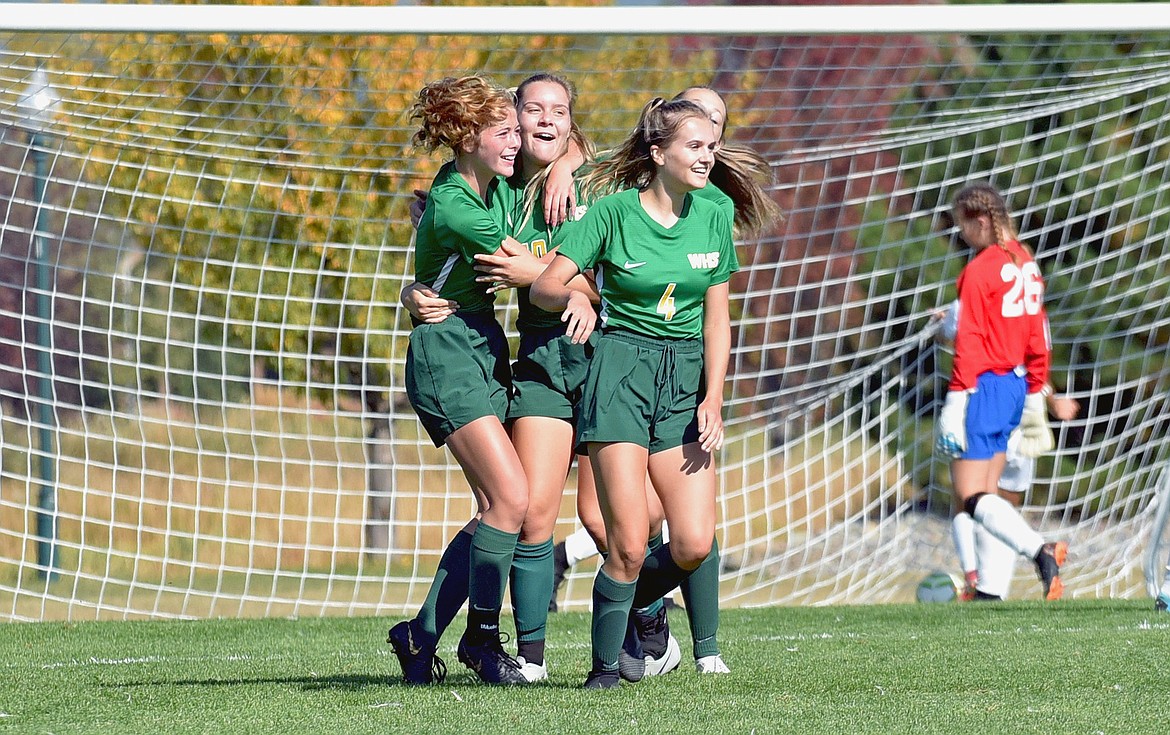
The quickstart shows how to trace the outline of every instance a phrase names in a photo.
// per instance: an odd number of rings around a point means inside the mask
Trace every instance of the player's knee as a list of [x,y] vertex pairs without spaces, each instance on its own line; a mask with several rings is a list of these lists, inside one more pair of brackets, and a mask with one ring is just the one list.
[[608,562],[620,570],[626,579],[636,578],[640,573],[645,557],[645,544],[639,549],[633,545],[624,544],[611,546],[608,556]]
[[506,521],[517,529],[521,528],[528,511],[528,497],[526,492],[509,491],[500,493],[491,502],[491,512],[495,517]]
[[975,516],[975,509],[978,503],[988,493],[982,492],[978,492],[967,498],[964,503],[964,509],[973,519]]
[[713,540],[713,536],[705,539],[699,538],[693,539],[679,539],[672,537],[670,544],[672,560],[681,568],[690,571],[698,567],[710,554]]
[[649,531],[651,537],[662,533],[665,515],[659,507],[657,514],[652,509],[649,519]]

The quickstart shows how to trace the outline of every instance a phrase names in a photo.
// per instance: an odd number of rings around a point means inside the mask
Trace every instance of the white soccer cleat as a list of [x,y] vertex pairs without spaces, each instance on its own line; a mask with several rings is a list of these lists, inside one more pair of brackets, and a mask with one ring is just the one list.
[[656,658],[646,654],[645,676],[654,676],[666,674],[677,668],[681,661],[681,651],[677,640],[672,634],[668,634],[666,650],[660,657]]
[[703,657],[696,660],[695,665],[696,672],[700,674],[729,674],[730,670],[722,659],[721,655],[717,655]]
[[520,667],[520,673],[528,683],[534,683],[548,679],[548,673],[547,662],[543,664],[539,664],[527,662],[523,656],[515,658]]

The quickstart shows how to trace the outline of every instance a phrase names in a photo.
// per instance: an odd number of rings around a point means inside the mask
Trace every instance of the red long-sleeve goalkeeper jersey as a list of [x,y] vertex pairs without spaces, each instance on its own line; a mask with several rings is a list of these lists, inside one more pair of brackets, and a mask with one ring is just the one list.
[[1029,393],[1037,392],[1047,383],[1050,361],[1050,343],[1047,318],[1043,303],[1044,285],[1039,269],[1031,255],[1017,242],[1012,241],[1001,247],[994,244],[985,248],[970,261],[958,277],[959,310],[958,325],[954,343],[954,363],[949,390],[967,390],[975,387],[978,376],[988,370],[1003,375],[1021,365],[1026,368],[1026,379]]

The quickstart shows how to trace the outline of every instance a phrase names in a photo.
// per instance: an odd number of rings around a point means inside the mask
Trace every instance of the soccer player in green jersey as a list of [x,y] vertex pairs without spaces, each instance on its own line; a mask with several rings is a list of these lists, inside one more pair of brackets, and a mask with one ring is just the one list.
[[[580,273],[596,267],[604,329],[589,368],[578,425],[578,440],[587,446],[595,477],[609,554],[595,581],[593,595],[593,665],[585,687],[608,688],[619,685],[618,659],[632,606],[642,608],[675,587],[710,555],[714,536],[716,479],[712,454],[723,442],[722,400],[730,347],[728,280],[738,266],[732,241],[732,223],[718,205],[690,194],[706,185],[719,141],[705,109],[686,100],[666,102],[659,98],[647,105],[632,136],[585,178],[585,193],[607,188],[624,190],[596,201],[531,289],[532,303],[549,311],[560,311],[570,340],[585,344],[598,318],[587,296],[567,285]],[[645,491],[647,473],[658,493],[671,529],[671,540],[646,556],[650,520]]]
[[[709,86],[691,86],[673,98],[695,102],[707,111],[719,143],[711,173],[705,186],[692,192],[694,196],[711,200],[734,222],[735,230],[741,235],[754,235],[781,219],[778,208],[760,184],[771,181],[771,171],[767,162],[752,150],[723,142],[728,110],[721,96]],[[718,545],[714,542],[713,551],[703,563],[681,586],[692,636],[695,667],[699,673],[725,673],[729,670],[721,655],[717,637],[719,622],[719,566]],[[630,641],[623,647],[620,670],[624,678],[634,680],[639,669],[646,675],[665,673],[678,663],[677,652],[672,650],[664,607],[657,602],[632,612],[631,621],[644,652],[644,665],[629,656]],[[598,545],[604,547],[604,526],[593,485],[582,485],[578,491],[578,512],[586,533],[595,541],[591,550],[588,539],[577,534],[558,545],[560,576],[569,565],[568,540],[574,543],[573,563],[596,553]],[[652,487],[647,484],[647,497],[650,520],[650,548],[657,548],[668,536],[668,524],[663,523],[663,512]]]
[[513,95],[480,77],[472,76],[435,81],[421,89],[410,115],[421,122],[413,142],[429,149],[450,148],[455,159],[442,167],[432,183],[429,205],[418,227],[415,249],[416,278],[440,296],[460,303],[459,311],[439,323],[415,323],[406,360],[406,388],[413,407],[436,446],[446,445],[462,467],[481,510],[447,546],[426,603],[416,618],[394,625],[388,636],[408,683],[430,683],[445,676],[446,668],[435,654],[439,636],[454,614],[442,598],[466,595],[470,602],[467,628],[458,645],[458,658],[486,683],[524,683],[518,662],[503,651],[498,624],[504,589],[528,502],[527,477],[503,426],[510,381],[507,340],[493,313],[494,296],[477,279],[472,264],[475,253],[496,253],[508,239],[490,210],[509,194],[503,178],[512,174],[520,143]]
[[[516,90],[522,139],[520,164],[510,183],[519,189],[511,234],[525,246],[524,252],[536,267],[517,269],[524,259],[510,256],[477,256],[483,280],[494,282],[497,287],[517,287],[519,349],[514,366],[513,394],[508,413],[511,437],[529,479],[529,510],[524,522],[512,570],[512,595],[518,642],[517,657],[530,680],[546,678],[545,641],[549,597],[553,587],[553,537],[566,479],[574,457],[575,429],[580,394],[594,346],[574,343],[566,337],[558,315],[534,307],[529,299],[529,286],[554,257],[554,251],[577,223],[573,218],[556,227],[548,225],[539,203],[551,164],[563,155],[572,139],[588,151],[589,145],[571,118],[576,89],[565,78],[543,73],[526,79]],[[580,275],[571,285],[592,300],[599,298],[591,281]],[[591,486],[592,480],[587,461],[579,462],[579,482]]]
[[[567,78],[541,73],[524,80],[515,91],[522,144],[515,174],[504,183],[511,189],[511,210],[493,210],[502,218],[501,226],[520,243],[509,242],[498,254],[475,254],[480,281],[491,293],[503,288],[518,287],[520,348],[513,374],[513,394],[508,413],[510,435],[529,482],[529,508],[523,523],[511,570],[512,594],[518,641],[517,661],[527,681],[546,679],[545,634],[553,575],[553,536],[567,475],[574,456],[574,432],[578,401],[592,345],[574,344],[566,338],[558,316],[533,307],[528,299],[528,286],[541,273],[574,220],[550,227],[537,204],[551,164],[563,155],[572,139],[580,151],[592,148],[571,117],[576,91]],[[414,316],[439,323],[460,304],[442,299],[419,283],[404,291],[403,303]],[[581,276],[573,285],[596,300],[596,290],[591,281]],[[589,486],[592,482],[588,461],[580,463],[579,482]]]

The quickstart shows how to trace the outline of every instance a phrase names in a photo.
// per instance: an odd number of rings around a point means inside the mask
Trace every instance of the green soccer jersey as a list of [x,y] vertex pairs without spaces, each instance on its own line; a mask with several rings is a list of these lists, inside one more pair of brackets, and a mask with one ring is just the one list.
[[492,254],[499,250],[506,233],[503,225],[512,209],[513,191],[499,176],[489,184],[486,203],[449,162],[443,166],[434,179],[423,216],[418,226],[415,245],[415,279],[436,291],[443,298],[458,301],[462,310],[473,312],[491,312],[496,295],[487,293],[487,284],[477,283],[473,256],[478,253]]
[[702,335],[705,292],[710,286],[725,283],[738,268],[730,224],[724,212],[710,200],[688,195],[680,219],[670,228],[663,227],[643,209],[636,188],[601,198],[588,211],[558,252],[570,258],[582,271],[595,267],[602,300],[601,318],[604,326],[628,329],[651,337],[676,338],[696,338]]
[[[531,213],[525,214],[523,185],[518,184],[514,179],[508,179],[513,191],[513,206],[511,236],[525,245],[535,257],[541,258],[564,242],[566,236],[581,218],[587,209],[585,205],[578,205],[567,221],[554,228],[550,228],[545,221],[541,201],[537,201]],[[517,329],[524,332],[564,326],[560,319],[561,314],[544,311],[530,302],[530,287],[518,288],[518,306]]]
[[735,217],[735,205],[731,197],[709,181],[703,188],[693,191],[692,195],[699,198],[707,199],[717,204],[724,213],[728,220],[734,227]]

